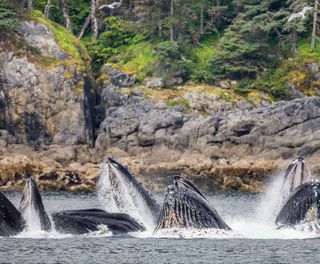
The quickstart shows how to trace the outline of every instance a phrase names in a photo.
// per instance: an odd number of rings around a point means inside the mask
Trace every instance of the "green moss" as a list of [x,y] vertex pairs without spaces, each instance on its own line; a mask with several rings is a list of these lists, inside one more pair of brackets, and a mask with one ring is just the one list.
[[71,57],[78,59],[87,59],[90,57],[89,56],[86,50],[78,39],[74,36],[64,27],[56,23],[45,18],[43,14],[39,11],[35,10],[30,14],[30,18],[49,27],[52,31],[54,33],[55,39],[63,51],[64,52]]
[[170,101],[165,104],[170,107],[179,106],[180,104],[180,102],[176,100],[174,101]]
[[40,55],[36,55],[38,56],[28,56],[29,61],[33,63],[37,66],[44,66],[46,68],[51,68],[61,64],[61,61],[57,59],[52,57],[42,56]]

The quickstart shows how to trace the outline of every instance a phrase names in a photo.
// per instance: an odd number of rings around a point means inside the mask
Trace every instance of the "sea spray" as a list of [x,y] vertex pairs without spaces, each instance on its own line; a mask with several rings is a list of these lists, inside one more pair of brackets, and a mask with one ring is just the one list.
[[277,214],[281,208],[282,203],[283,201],[283,197],[281,193],[281,189],[283,184],[284,176],[280,174],[276,176],[274,176],[273,180],[269,183],[266,189],[265,193],[262,197],[260,204],[257,208],[256,216],[256,220],[259,222],[264,223],[268,223],[273,224],[275,220]]
[[130,181],[126,181],[119,171],[111,169],[110,164],[106,163],[103,165],[101,174],[98,183],[98,198],[101,203],[106,211],[111,212],[118,212],[125,213],[131,216],[137,220],[145,226],[147,230],[153,230],[154,226],[154,218],[146,203],[141,195]]
[[28,206],[24,212],[23,213],[23,218],[25,219],[26,223],[26,231],[29,233],[35,233],[41,231],[41,224],[40,220],[39,215],[34,206]]

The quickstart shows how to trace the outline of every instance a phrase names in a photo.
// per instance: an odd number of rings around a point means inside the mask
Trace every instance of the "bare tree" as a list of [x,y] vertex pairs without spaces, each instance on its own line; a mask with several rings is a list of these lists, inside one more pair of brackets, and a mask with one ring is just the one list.
[[297,32],[296,27],[292,27],[292,29],[290,35],[290,49],[291,53],[296,54],[297,52]]
[[96,4],[96,0],[91,0],[91,16],[92,32],[93,30],[92,36],[92,40],[96,40],[98,35],[98,21],[96,15],[96,9],[97,11]]
[[201,35],[204,34],[204,4],[203,0],[202,0],[200,4],[200,33]]
[[48,0],[46,6],[45,7],[44,14],[46,18],[49,18],[50,14],[51,2],[51,0]]
[[91,10],[85,21],[85,23],[84,23],[78,36],[78,39],[81,39],[83,36],[86,30],[89,26],[91,21]]
[[68,10],[67,1],[68,0],[60,0],[62,12],[63,17],[65,26],[72,34],[72,27],[70,18]]
[[312,30],[311,45],[311,50],[314,50],[315,49],[316,37],[317,29],[317,25],[318,7],[319,1],[317,0],[315,0],[313,16],[313,26]]
[[[174,28],[172,23],[173,23],[171,20],[170,27],[170,40],[173,41],[174,41]],[[174,0],[171,0],[170,3],[170,17],[173,18],[174,14]]]
[[32,0],[28,0],[27,3],[27,7],[28,11],[32,10],[33,2]]

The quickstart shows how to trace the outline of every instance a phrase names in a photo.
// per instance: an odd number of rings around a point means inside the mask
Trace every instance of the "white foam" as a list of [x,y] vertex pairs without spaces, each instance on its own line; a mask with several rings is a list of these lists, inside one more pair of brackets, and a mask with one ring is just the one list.
[[163,229],[159,230],[155,233],[150,232],[146,232],[132,233],[131,235],[138,238],[176,238],[187,239],[206,238],[210,239],[211,238],[217,239],[218,238],[243,238],[243,236],[232,230],[214,229],[215,228],[205,229],[192,229],[174,228],[172,229]]
[[266,187],[265,194],[262,195],[262,198],[260,202],[257,206],[257,210],[255,215],[254,218],[258,221],[256,222],[267,223],[274,223],[277,215],[280,210],[284,200],[284,198],[281,194],[281,190],[283,182],[283,174],[281,175],[275,176],[268,186]]
[[36,233],[39,231],[41,231],[41,223],[40,218],[38,213],[32,204],[28,206],[27,206],[26,210],[23,213],[23,218],[25,219],[26,223],[26,231],[32,233]]

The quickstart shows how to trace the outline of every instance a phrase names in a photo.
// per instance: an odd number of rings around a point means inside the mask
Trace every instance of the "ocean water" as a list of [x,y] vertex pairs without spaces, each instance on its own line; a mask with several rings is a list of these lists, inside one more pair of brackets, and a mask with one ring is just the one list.
[[[312,233],[289,229],[277,229],[272,220],[271,198],[267,195],[247,194],[208,194],[207,196],[210,202],[218,211],[233,230],[231,233],[209,231],[203,232],[178,230],[157,234],[153,234],[152,230],[135,234],[116,236],[111,236],[106,229],[86,235],[68,235],[60,234],[54,231],[48,233],[31,229],[15,237],[5,238],[0,238],[0,263],[136,263],[314,263],[320,260],[320,253],[319,249],[320,241],[319,235]],[[44,192],[42,197],[48,213],[66,209],[79,209],[101,207],[96,194],[59,192]],[[19,202],[20,193],[4,193],[17,206]],[[162,195],[156,197],[161,201]]]

